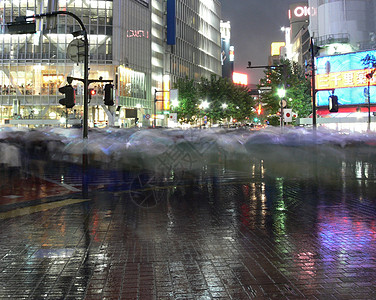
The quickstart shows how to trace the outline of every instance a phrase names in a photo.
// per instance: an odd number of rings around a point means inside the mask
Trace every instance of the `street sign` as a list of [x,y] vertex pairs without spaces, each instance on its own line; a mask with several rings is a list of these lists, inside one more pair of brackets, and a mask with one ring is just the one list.
[[82,62],[84,61],[85,55],[85,45],[84,40],[80,39],[73,39],[69,44],[67,48],[67,56],[73,61],[77,63]]
[[178,89],[171,89],[170,92],[170,100],[171,102],[178,101]]
[[281,107],[281,102],[284,109],[285,108],[287,104],[286,99],[285,101],[284,99],[280,101],[279,104]]
[[285,109],[283,110],[284,114],[284,122],[292,122],[292,109]]
[[169,120],[175,122],[176,124],[178,120],[177,119],[177,113],[170,113],[169,118]]
[[147,120],[150,119],[150,114],[146,114],[145,117]]
[[259,90],[265,92],[263,91],[267,92],[265,91],[271,91],[272,89],[272,87],[260,87]]

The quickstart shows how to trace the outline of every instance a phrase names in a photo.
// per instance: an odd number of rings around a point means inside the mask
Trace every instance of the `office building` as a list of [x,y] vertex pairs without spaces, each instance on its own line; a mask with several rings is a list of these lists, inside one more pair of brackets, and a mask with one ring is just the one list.
[[[154,112],[153,104],[156,97],[158,101],[157,114],[168,109],[168,91],[176,80],[186,76],[197,81],[202,77],[209,77],[212,73],[221,77],[220,42],[220,3],[216,0],[205,1],[197,0],[187,3],[181,0],[157,0],[75,1],[59,0],[57,10],[71,12],[81,19],[88,35],[89,47],[89,80],[113,80],[115,105],[109,108],[103,104],[103,94],[104,82],[92,82],[89,87],[95,90],[96,94],[91,97],[89,105],[89,126],[103,126],[107,124],[124,127],[134,126],[134,121],[137,116],[145,126],[150,125]],[[1,2],[2,31],[0,35],[0,91],[1,104],[0,115],[1,123],[20,124],[54,124],[50,120],[58,120],[65,115],[65,107],[58,103],[62,96],[57,89],[66,84],[67,77],[84,78],[83,60],[79,42],[74,40],[81,39],[79,35],[80,27],[75,19],[67,15],[58,15],[55,20],[42,18],[36,20],[37,32],[33,34],[9,35],[6,23],[14,21],[16,17],[44,13],[46,9],[40,1],[8,0]],[[75,79],[72,83],[76,90],[76,105],[68,112],[70,117],[78,118],[82,117],[83,94],[83,82]]]

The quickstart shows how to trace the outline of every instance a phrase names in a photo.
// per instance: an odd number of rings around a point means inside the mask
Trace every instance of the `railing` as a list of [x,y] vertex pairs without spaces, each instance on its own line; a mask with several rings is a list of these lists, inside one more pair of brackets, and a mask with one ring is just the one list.
[[338,34],[333,34],[322,36],[316,39],[316,42],[318,46],[322,46],[335,43],[349,43],[350,41],[350,35],[347,33],[342,33]]

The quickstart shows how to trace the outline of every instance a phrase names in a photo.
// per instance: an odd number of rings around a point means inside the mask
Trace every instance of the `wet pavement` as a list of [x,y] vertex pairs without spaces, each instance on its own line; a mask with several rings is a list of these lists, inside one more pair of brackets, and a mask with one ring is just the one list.
[[250,172],[235,172],[205,168],[200,173],[173,175],[167,178],[150,173],[103,172],[99,178],[106,183],[91,181],[89,197],[82,200],[81,193],[74,190],[79,188],[80,180],[75,171],[66,175],[64,185],[57,181],[62,167],[48,174],[50,180],[39,180],[39,189],[51,190],[50,197],[23,198],[21,190],[28,181],[21,178],[13,188],[16,197],[6,197],[1,206],[0,249],[1,298],[22,299],[333,299],[371,299],[376,297],[376,213],[374,193],[375,177],[367,178],[361,175],[369,166],[358,166],[358,177],[329,181],[267,176],[267,170],[262,163],[251,165]]
[[[0,198],[0,299],[11,299],[376,299],[376,293],[376,166],[374,152],[353,146],[344,157],[337,152],[325,151],[325,157],[338,157],[336,161],[323,159],[321,152],[305,163],[294,164],[285,157],[277,169],[279,150],[269,157],[253,158],[235,165],[229,158],[222,164],[205,164],[193,171],[162,172],[109,168],[92,164],[86,170],[86,176],[82,176],[82,166],[65,162],[29,160],[27,166],[17,170],[1,169],[2,184]],[[291,148],[287,150],[296,160],[301,149]],[[88,184],[88,197],[83,197],[82,186]]]

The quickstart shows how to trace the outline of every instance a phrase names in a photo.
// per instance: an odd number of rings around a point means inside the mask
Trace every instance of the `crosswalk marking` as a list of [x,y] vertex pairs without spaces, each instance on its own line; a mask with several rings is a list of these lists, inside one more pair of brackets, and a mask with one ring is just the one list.
[[4,212],[0,213],[0,220],[2,220],[23,216],[42,211],[52,209],[84,202],[91,201],[91,199],[67,199],[65,200],[52,202],[41,204],[38,205],[15,209],[7,212]]

